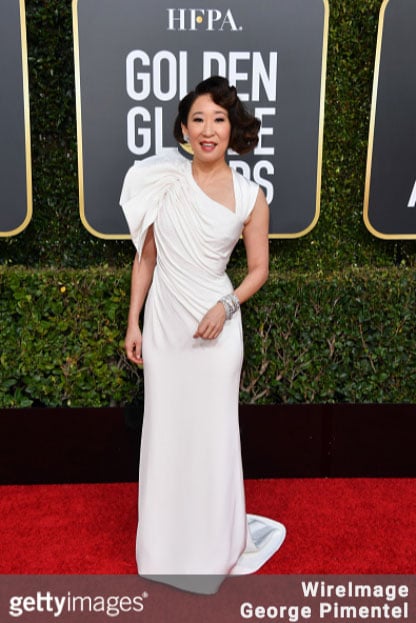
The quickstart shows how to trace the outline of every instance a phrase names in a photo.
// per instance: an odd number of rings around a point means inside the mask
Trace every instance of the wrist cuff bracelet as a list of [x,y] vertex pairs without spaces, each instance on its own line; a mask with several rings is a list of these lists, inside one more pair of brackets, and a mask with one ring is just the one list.
[[231,293],[221,298],[218,302],[222,303],[224,307],[226,314],[226,318],[227,320],[231,319],[234,314],[240,307],[240,303],[238,297],[233,293]]

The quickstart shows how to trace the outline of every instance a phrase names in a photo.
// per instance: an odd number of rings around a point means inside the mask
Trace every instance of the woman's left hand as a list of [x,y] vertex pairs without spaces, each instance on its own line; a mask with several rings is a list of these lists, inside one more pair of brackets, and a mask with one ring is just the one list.
[[193,337],[212,340],[219,336],[223,328],[226,319],[226,315],[224,305],[219,302],[206,313],[200,322],[196,331]]

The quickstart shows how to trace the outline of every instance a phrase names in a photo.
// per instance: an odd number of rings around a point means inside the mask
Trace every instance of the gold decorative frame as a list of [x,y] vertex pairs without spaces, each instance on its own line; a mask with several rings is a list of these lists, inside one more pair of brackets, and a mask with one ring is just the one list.
[[22,61],[23,102],[24,110],[25,142],[25,158],[26,180],[26,215],[22,223],[16,228],[7,232],[0,231],[0,237],[12,237],[22,232],[28,225],[31,220],[33,211],[32,167],[31,156],[30,108],[29,97],[28,62],[26,27],[25,0],[19,0]]
[[380,232],[371,224],[368,212],[369,212],[370,189],[371,183],[372,162],[374,143],[374,136],[376,116],[378,89],[382,43],[384,27],[385,13],[390,0],[383,0],[380,10],[379,17],[375,63],[371,107],[366,170],[363,209],[363,220],[366,227],[369,232],[376,237],[383,239],[416,239],[416,234],[387,234]]
[[[76,110],[78,157],[79,201],[80,218],[84,226],[90,233],[99,238],[121,240],[130,238],[130,234],[104,234],[94,229],[88,222],[85,215],[83,164],[82,131],[81,92],[78,17],[78,0],[72,0],[75,75],[76,95]],[[319,117],[317,161],[316,194],[315,215],[311,222],[305,229],[298,232],[287,234],[269,234],[269,239],[290,239],[302,237],[307,234],[314,228],[318,221],[320,213],[321,187],[323,142],[324,126],[325,96],[327,60],[328,35],[329,25],[329,0],[322,0],[324,7],[323,37],[320,92]]]

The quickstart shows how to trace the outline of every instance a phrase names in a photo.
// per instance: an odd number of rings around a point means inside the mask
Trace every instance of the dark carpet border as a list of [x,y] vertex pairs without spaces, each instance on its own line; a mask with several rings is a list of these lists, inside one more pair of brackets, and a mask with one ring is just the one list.
[[[284,405],[262,406],[240,405],[240,423],[244,474],[246,478],[358,477],[416,477],[416,454],[414,450],[416,435],[416,406],[411,404],[390,405],[372,404],[327,404],[323,405]],[[44,484],[136,481],[138,476],[139,444],[141,425],[141,405],[126,408],[33,408],[0,410],[0,484]]]

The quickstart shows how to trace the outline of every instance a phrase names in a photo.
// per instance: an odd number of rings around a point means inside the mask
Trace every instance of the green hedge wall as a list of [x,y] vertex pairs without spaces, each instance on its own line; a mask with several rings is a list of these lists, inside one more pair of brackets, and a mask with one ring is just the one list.
[[9,407],[37,405],[54,406],[107,406],[129,401],[140,387],[140,371],[129,366],[122,349],[123,331],[125,324],[129,285],[128,273],[103,268],[78,271],[69,269],[37,271],[19,268],[8,268],[0,271],[0,317],[2,321],[2,340],[0,360],[0,407]]
[[308,272],[304,273],[294,272],[273,277],[264,290],[248,304],[244,311],[246,361],[241,382],[241,401],[246,402],[271,403],[332,403],[336,402],[359,403],[395,403],[416,402],[416,355],[414,347],[414,315],[416,274],[414,269],[352,269],[321,276]]
[[[319,277],[312,272],[291,272],[273,276],[265,287],[243,307],[245,339],[245,361],[241,383],[241,402],[260,404],[318,402],[413,402],[416,398],[416,376],[414,340],[414,311],[416,303],[416,271],[408,268],[362,270],[358,268]],[[142,371],[126,361],[122,345],[128,301],[129,273],[127,269],[98,268],[79,270],[69,269],[36,271],[19,268],[0,269],[0,316],[2,320],[0,407],[40,405],[95,406],[128,404],[142,395]],[[236,282],[242,275],[232,270],[232,276]]]
[[[271,276],[267,285],[244,309],[246,356],[241,387],[241,401],[255,403],[298,402],[415,402],[415,369],[412,322],[415,300],[416,243],[412,241],[384,241],[373,238],[363,225],[362,212],[371,95],[380,0],[329,0],[330,10],[321,206],[320,220],[312,232],[300,240],[271,240]],[[31,116],[34,216],[26,230],[16,237],[0,240],[0,315],[2,343],[0,353],[0,406],[49,405],[97,406],[130,402],[141,392],[141,372],[125,361],[122,345],[128,299],[128,274],[133,252],[130,242],[97,240],[82,227],[78,211],[78,195],[71,0],[26,0]],[[244,267],[244,253],[240,242],[231,260],[230,273],[237,280]]]

